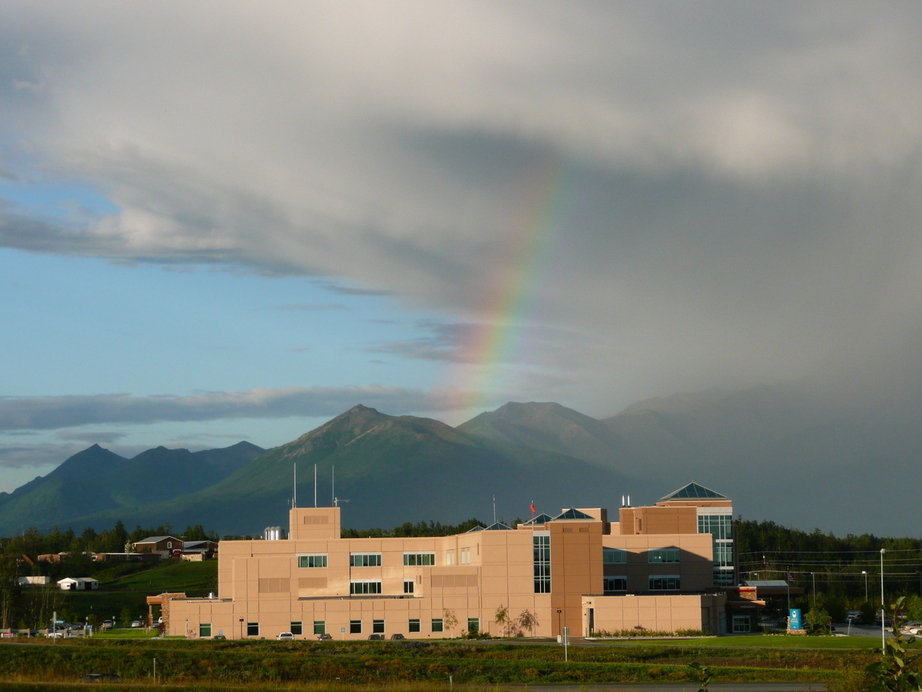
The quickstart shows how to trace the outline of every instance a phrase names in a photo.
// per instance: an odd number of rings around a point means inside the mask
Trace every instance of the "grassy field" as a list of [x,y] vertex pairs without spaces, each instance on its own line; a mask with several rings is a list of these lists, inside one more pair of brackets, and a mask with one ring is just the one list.
[[[729,637],[668,642],[594,642],[569,647],[569,661],[565,661],[562,647],[548,642],[474,641],[326,642],[214,641],[102,639],[57,641],[0,642],[0,668],[4,682],[26,685],[38,681],[78,684],[86,673],[117,673],[123,682],[144,686],[151,682],[156,658],[159,689],[272,689],[333,690],[340,689],[434,689],[442,686],[450,679],[459,688],[502,690],[504,685],[553,684],[604,684],[658,682],[687,682],[694,679],[689,663],[707,665],[716,682],[814,682],[831,690],[865,690],[856,675],[878,657],[860,638],[828,637]],[[794,638],[814,644],[812,648],[787,645]],[[726,644],[714,645],[725,638]]]

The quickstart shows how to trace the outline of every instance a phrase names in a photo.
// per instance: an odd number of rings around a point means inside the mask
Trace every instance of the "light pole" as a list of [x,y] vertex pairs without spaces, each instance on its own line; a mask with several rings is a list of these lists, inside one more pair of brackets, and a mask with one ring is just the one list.
[[865,603],[869,602],[868,601],[868,573],[866,570],[862,570],[862,575],[864,575],[865,589]]
[[814,612],[814,616],[816,613],[816,594],[815,573],[811,571],[812,583],[812,609]]
[[884,569],[883,565],[886,548],[880,548],[880,575],[881,597],[881,630],[882,650],[882,654],[886,654],[885,641],[885,612],[884,579]]
[[562,636],[561,617],[562,619],[562,609],[558,609],[556,610],[558,617],[558,634]]

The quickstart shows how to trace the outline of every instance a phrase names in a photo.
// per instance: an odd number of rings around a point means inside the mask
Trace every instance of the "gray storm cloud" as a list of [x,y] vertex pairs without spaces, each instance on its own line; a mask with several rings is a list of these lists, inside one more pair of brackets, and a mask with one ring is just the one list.
[[8,2],[0,10],[0,112],[11,134],[2,144],[5,167],[25,161],[45,177],[77,177],[104,193],[118,210],[80,226],[23,218],[10,208],[0,209],[0,243],[18,249],[154,261],[221,262],[272,272],[313,274],[385,291],[457,318],[490,320],[497,276],[532,260],[529,239],[543,222],[550,241],[530,283],[525,320],[578,335],[569,342],[536,339],[533,364],[568,369],[570,399],[606,415],[613,387],[639,392],[799,377],[818,372],[872,371],[915,362],[920,301],[919,167],[922,136],[922,49],[915,35],[922,9],[910,4],[565,3],[419,2],[272,3],[220,2],[136,4]]

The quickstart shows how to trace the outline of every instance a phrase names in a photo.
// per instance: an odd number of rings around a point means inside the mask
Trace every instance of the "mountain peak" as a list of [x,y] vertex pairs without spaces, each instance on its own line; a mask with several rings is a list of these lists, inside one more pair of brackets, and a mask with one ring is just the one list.
[[47,477],[90,477],[107,472],[117,465],[126,462],[124,458],[94,443],[89,447],[71,456],[50,473]]

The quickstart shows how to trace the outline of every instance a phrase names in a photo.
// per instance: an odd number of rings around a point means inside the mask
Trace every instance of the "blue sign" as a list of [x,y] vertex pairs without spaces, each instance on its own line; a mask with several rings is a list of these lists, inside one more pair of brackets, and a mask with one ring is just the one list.
[[798,630],[803,629],[803,626],[801,609],[789,609],[789,613],[788,630]]

